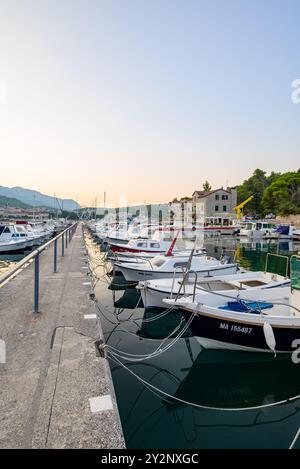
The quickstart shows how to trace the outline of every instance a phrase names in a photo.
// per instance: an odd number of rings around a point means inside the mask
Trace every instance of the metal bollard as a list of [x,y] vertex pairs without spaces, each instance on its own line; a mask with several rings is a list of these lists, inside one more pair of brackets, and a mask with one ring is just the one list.
[[34,313],[39,313],[39,255],[38,253],[36,257],[35,257],[34,276]]
[[62,257],[64,257],[64,234],[62,234]]
[[54,273],[58,272],[57,271],[57,239],[55,239],[54,244]]

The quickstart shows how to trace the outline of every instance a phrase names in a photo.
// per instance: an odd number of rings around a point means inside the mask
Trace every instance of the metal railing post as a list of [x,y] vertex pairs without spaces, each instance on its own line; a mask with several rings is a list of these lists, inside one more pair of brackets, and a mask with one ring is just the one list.
[[38,253],[35,258],[34,275],[34,313],[39,313],[39,256],[40,254]]
[[54,273],[58,272],[57,271],[57,239],[55,239],[54,244]]
[[65,247],[68,248],[68,233],[66,230],[65,235]]
[[68,231],[69,235],[69,243],[70,243],[72,238],[71,235],[71,226],[69,229],[69,233]]
[[64,257],[64,232],[62,235],[62,257]]

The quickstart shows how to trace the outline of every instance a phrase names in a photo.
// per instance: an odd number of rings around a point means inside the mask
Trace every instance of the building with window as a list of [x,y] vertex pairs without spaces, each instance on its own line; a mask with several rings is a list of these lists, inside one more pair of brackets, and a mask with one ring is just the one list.
[[205,218],[229,218],[227,219],[235,218],[235,213],[234,208],[237,204],[237,191],[236,187],[224,189],[222,188],[214,190],[206,191],[194,191],[192,198],[193,202],[194,210],[201,205],[201,210]]

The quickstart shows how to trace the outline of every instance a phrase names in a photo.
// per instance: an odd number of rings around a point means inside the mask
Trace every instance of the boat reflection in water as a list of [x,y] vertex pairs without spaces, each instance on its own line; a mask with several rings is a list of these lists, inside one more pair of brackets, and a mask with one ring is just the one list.
[[116,291],[130,289],[135,289],[135,286],[131,284],[129,284],[121,273],[116,273],[118,274],[112,275],[110,276],[111,280],[109,285],[108,288],[109,290]]
[[[146,308],[144,311],[143,319],[141,323],[141,326],[137,333],[140,337],[148,339],[160,339],[173,338],[178,336],[183,328],[187,325],[180,311],[176,309],[168,312],[158,308]],[[187,337],[191,337],[191,332],[188,328],[181,337],[183,338]]]
[[[253,353],[216,350],[202,350],[173,396],[183,401],[191,402],[201,407],[221,410],[231,408],[237,410],[247,408],[260,407],[265,408],[270,405],[293,399],[297,402],[296,396],[300,396],[300,364],[293,363],[290,354],[281,354],[276,357],[272,354]],[[171,406],[184,405],[184,402],[174,401]]]
[[117,299],[116,298],[115,293],[114,295],[115,290],[119,290],[118,285],[117,288],[114,288],[113,293],[113,300],[114,308],[131,309],[129,310],[133,309],[143,307],[143,302],[141,296],[140,291],[134,288],[128,288],[124,289],[123,295]]

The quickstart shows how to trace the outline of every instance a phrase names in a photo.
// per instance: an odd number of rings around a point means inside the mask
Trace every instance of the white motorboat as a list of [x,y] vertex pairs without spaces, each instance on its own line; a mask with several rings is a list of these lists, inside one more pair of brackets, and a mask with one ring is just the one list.
[[241,236],[246,236],[251,239],[264,238],[273,238],[277,236],[274,233],[276,228],[276,224],[272,222],[268,221],[252,221],[241,221],[239,225],[240,225],[240,229],[239,234]]
[[258,272],[242,271],[234,274],[222,276],[203,277],[197,278],[193,272],[185,274],[186,277],[149,280],[139,283],[136,288],[140,290],[145,307],[156,307],[167,308],[168,306],[163,300],[167,298],[185,298],[197,293],[197,298],[200,302],[200,295],[208,291],[224,292],[229,293],[238,289],[247,290],[256,287],[261,289],[281,287],[290,285],[290,279],[270,273]]
[[45,232],[44,232],[39,228],[38,228],[34,222],[24,221],[17,221],[17,226],[23,227],[27,234],[27,238],[32,242],[32,246],[38,246],[45,242],[48,237]]
[[127,238],[128,228],[128,224],[124,222],[118,222],[112,229],[107,231],[106,233],[102,232],[102,242],[104,243],[108,243],[109,245],[110,240],[115,240],[120,243],[127,243],[128,239]]
[[[145,262],[147,260],[152,259],[158,255],[155,253],[141,253],[119,252],[113,253],[108,253],[106,259],[114,265],[116,262],[135,263]],[[171,254],[174,257],[189,257],[191,250],[173,250]],[[198,249],[194,249],[193,254],[194,256],[205,255],[206,253],[206,249],[200,248]],[[163,254],[167,255],[167,252]]]
[[26,249],[29,249],[33,247],[34,240],[33,242],[33,240],[29,235],[27,231],[23,225],[17,225],[19,224],[15,225],[14,226],[15,233],[13,235],[14,238],[19,239],[25,240],[26,238]]
[[247,289],[243,287],[228,291],[203,291],[192,296],[174,299],[165,299],[164,302],[169,306],[180,307],[186,319],[191,320],[189,328],[203,348],[264,352],[293,352],[299,347],[300,327],[300,257],[294,256],[291,262],[291,275],[293,291],[288,285],[280,288],[263,288],[256,286]]
[[116,222],[107,222],[103,224],[96,224],[95,229],[95,233],[96,239],[97,237],[100,242],[103,242],[110,232],[116,228],[117,224]]
[[[134,239],[130,240],[127,244],[110,243],[110,247],[113,252],[121,253],[128,253],[132,254],[143,253],[148,253],[157,255],[166,253],[169,249],[173,250],[175,243],[179,244],[178,242],[179,230],[167,230],[160,228],[155,231],[155,233],[151,239]],[[184,244],[182,247],[185,248]]]
[[110,232],[106,239],[106,241],[109,245],[114,244],[122,244],[127,245],[130,240],[141,239],[146,239],[151,238],[157,229],[159,229],[159,224],[131,224],[126,232],[117,230]]
[[293,229],[292,238],[293,240],[300,241],[300,229],[295,229],[294,231]]
[[152,259],[134,263],[118,262],[115,263],[116,269],[122,273],[128,282],[135,283],[142,280],[164,278],[169,278],[173,276],[180,277],[190,264],[190,268],[196,272],[198,276],[213,275],[223,275],[236,273],[238,268],[237,264],[231,263],[226,260],[222,262],[214,258],[206,256],[200,256],[192,257],[192,259],[188,256],[177,257],[165,255],[166,256],[159,255]]
[[10,223],[6,224],[0,224],[0,252],[3,253],[21,252],[25,249],[31,245],[30,240],[28,239],[26,231],[18,231],[16,225]]
[[16,241],[10,240],[12,241],[0,241],[0,254],[22,253],[23,253],[26,247],[26,241],[18,240],[14,240]]

